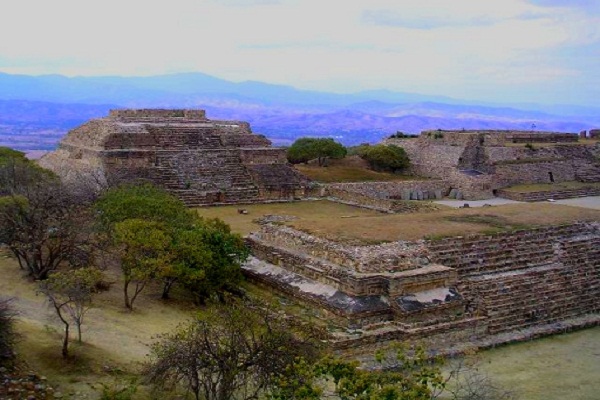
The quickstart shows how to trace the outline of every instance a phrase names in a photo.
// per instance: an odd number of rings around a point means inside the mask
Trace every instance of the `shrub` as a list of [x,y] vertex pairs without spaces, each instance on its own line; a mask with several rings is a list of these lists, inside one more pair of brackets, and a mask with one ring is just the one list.
[[328,138],[301,138],[296,140],[288,150],[287,155],[288,161],[293,164],[306,163],[311,160],[318,159],[318,166],[325,166],[328,158],[339,159],[346,157],[347,152],[346,148],[341,144],[336,142],[332,139]]
[[409,166],[409,159],[403,148],[393,145],[385,146],[387,145],[376,145],[372,146],[364,147],[359,154],[364,159],[368,162],[373,169],[378,170],[396,171],[401,170]]
[[6,299],[0,299],[0,367],[10,363],[14,357],[13,347],[15,339],[14,322],[15,313],[10,304],[10,300]]

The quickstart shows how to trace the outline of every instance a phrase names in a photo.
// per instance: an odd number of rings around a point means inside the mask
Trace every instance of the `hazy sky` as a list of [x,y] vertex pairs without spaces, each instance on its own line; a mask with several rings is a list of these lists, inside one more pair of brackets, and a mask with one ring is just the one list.
[[234,81],[255,80],[292,85],[301,88],[346,92],[370,89],[384,89],[496,101],[530,101],[597,105],[600,98],[600,0],[217,0],[86,0],[3,0],[0,6],[0,71],[27,74],[58,73],[69,75],[143,75],[199,71]]

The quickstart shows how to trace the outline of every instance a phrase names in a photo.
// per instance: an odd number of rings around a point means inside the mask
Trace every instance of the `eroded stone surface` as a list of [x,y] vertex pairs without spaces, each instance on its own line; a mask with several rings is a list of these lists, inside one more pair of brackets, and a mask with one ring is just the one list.
[[69,132],[61,142],[57,151],[48,154],[40,160],[40,165],[54,171],[65,180],[83,180],[99,186],[103,186],[124,182],[151,182],[165,188],[191,206],[211,204],[248,203],[272,200],[289,200],[305,196],[309,180],[287,165],[285,150],[271,147],[271,143],[264,136],[253,134],[248,123],[240,121],[219,121],[206,119],[204,110],[112,110],[107,118],[92,120]]

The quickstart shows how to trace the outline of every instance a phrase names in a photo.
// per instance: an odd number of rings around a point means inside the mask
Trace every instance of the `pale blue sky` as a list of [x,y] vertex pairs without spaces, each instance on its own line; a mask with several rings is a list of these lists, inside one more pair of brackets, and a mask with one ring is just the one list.
[[71,75],[143,75],[198,71],[235,81],[250,80],[287,84],[300,88],[345,92],[372,89],[385,89],[490,101],[565,103],[596,105],[600,96],[600,0],[194,0],[144,1],[138,0],[5,0],[0,6],[0,72],[31,74],[56,73]]

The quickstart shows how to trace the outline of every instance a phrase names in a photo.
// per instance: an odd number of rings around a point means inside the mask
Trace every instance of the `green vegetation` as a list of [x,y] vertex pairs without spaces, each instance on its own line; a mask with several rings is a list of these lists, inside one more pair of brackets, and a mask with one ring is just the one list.
[[0,147],[0,196],[10,194],[15,194],[22,193],[25,188],[34,185],[40,181],[46,181],[50,179],[56,179],[55,175],[51,172],[40,167],[35,163],[27,159],[24,153],[5,147]]
[[388,138],[391,139],[396,139],[394,138],[403,139],[407,139],[418,138],[418,135],[408,134],[404,133],[400,131],[397,131],[396,133],[389,136]]
[[371,167],[375,170],[382,171],[389,171],[394,172],[405,169],[409,166],[409,159],[405,151],[400,147],[393,145],[376,145],[372,146],[363,146],[359,151],[359,155],[368,162]]
[[234,290],[241,279],[241,263],[248,257],[248,251],[239,235],[231,233],[229,226],[217,219],[203,219],[185,207],[183,203],[163,190],[149,186],[123,186],[109,191],[99,199],[96,205],[103,230],[110,240],[117,252],[123,274],[125,304],[128,309],[133,309],[133,303],[141,291],[153,280],[161,280],[163,284],[162,298],[167,299],[174,283],[180,283],[194,295],[199,304],[213,294],[220,295],[225,291]]
[[294,371],[289,368],[301,359],[313,364],[318,358],[318,348],[311,328],[305,329],[289,319],[283,319],[266,305],[229,299],[228,303],[214,305],[187,324],[180,327],[174,333],[162,335],[159,342],[153,345],[149,362],[144,373],[149,383],[153,383],[162,389],[173,390],[179,385],[190,391],[196,399],[224,400],[237,399],[257,399],[271,392],[283,380],[289,382],[295,379]]
[[317,159],[319,167],[326,166],[328,159],[340,159],[345,157],[347,153],[346,148],[342,145],[329,138],[301,138],[296,140],[288,150],[287,157],[289,162],[293,164],[306,163],[312,160]]
[[8,299],[0,299],[0,367],[7,365],[13,360],[14,356],[15,333],[14,328],[15,316],[15,312]]

